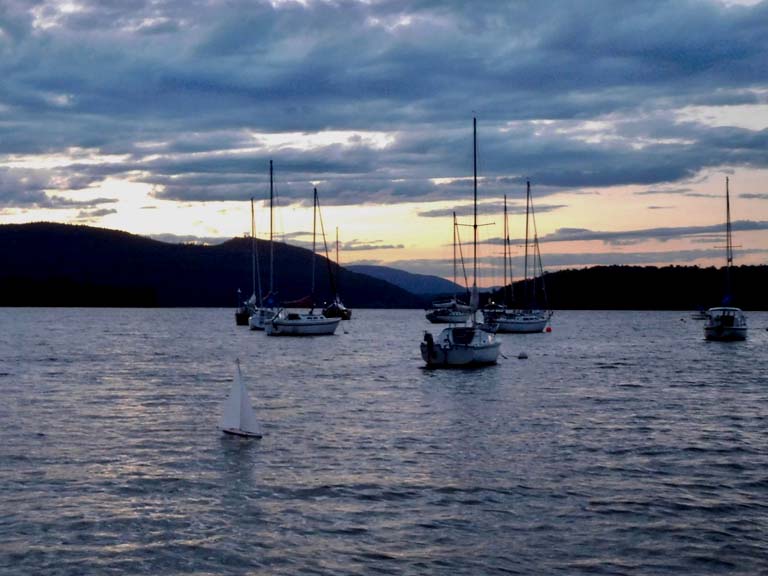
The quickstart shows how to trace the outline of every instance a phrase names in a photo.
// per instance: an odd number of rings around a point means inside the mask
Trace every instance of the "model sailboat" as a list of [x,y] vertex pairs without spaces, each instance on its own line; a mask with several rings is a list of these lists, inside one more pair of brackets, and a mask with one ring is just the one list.
[[473,233],[473,283],[470,300],[471,316],[471,324],[467,326],[452,325],[442,330],[436,339],[427,331],[420,346],[421,354],[428,367],[439,368],[482,366],[496,363],[500,352],[500,342],[496,341],[494,333],[477,323],[476,316],[479,305],[479,297],[477,284],[477,156],[476,119],[473,119],[474,198]]
[[726,305],[731,303],[732,298],[731,289],[731,270],[733,262],[733,247],[730,211],[729,180],[726,176],[726,287],[723,299],[723,306],[711,308],[707,311],[707,319],[704,329],[705,339],[720,341],[743,340],[747,339],[747,324],[746,317],[741,309]]
[[219,422],[220,429],[227,434],[257,438],[262,438],[259,424],[256,418],[247,389],[243,382],[239,359],[237,359],[235,376]]

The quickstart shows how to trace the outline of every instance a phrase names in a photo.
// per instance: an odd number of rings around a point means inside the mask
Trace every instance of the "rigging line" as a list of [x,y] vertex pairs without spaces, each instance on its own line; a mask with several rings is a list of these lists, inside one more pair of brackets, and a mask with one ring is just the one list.
[[[456,285],[457,275],[457,264],[456,255],[457,247],[456,243],[457,235],[457,222],[456,213],[457,212],[453,211],[453,266],[453,279],[454,285]],[[454,293],[454,297],[456,296]]]
[[[541,257],[540,246],[538,238],[534,207],[531,199],[531,218],[533,226],[534,238],[534,253],[538,263],[540,279],[539,281],[544,302],[545,307],[549,308],[544,277],[544,271]],[[535,268],[534,271],[534,290],[536,281],[535,274]]]
[[457,224],[456,231],[457,245],[458,247],[462,268],[464,279],[464,285],[468,296],[469,294],[469,284],[463,252],[459,229]]

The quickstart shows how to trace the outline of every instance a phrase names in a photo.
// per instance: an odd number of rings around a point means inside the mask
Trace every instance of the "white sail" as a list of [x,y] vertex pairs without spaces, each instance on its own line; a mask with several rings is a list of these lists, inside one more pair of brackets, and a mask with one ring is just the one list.
[[260,427],[255,415],[247,389],[243,383],[239,359],[236,362],[236,371],[229,395],[224,405],[219,423],[219,427],[225,432],[247,436],[261,436]]

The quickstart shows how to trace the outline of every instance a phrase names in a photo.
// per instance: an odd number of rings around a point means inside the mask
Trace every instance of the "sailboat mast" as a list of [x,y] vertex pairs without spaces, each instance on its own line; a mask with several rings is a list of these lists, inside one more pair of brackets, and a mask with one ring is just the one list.
[[473,286],[477,287],[477,201],[477,139],[476,134],[477,130],[476,125],[476,116],[473,120],[473,189],[474,193],[473,196]]
[[[340,265],[339,252],[339,230],[338,225],[335,230],[336,236],[336,255],[337,273],[338,277],[337,282],[340,283],[341,269]],[[338,299],[338,294],[339,288],[337,284],[334,296],[335,299]],[[333,278],[333,276],[331,273],[330,277]],[[330,265],[329,266],[329,270],[331,270]]]
[[[254,199],[252,196],[250,200],[251,214],[251,245],[252,267],[252,281],[253,295],[256,296],[256,268],[255,245],[254,203]],[[262,304],[259,302],[259,306]]]
[[732,233],[730,211],[729,182],[729,177],[726,177],[726,261],[726,297],[731,298],[731,269],[733,261],[733,254]]
[[273,162],[271,159],[269,164],[270,170],[270,230],[269,234],[270,246],[270,278],[269,287],[270,297],[274,292],[274,253],[273,230],[273,213],[274,197],[273,174]]
[[507,306],[509,302],[509,291],[507,285],[507,274],[508,252],[509,249],[508,242],[509,235],[508,230],[507,197],[505,193],[504,198],[504,204],[503,249],[503,275],[504,297],[504,306]]
[[454,210],[453,215],[453,281],[456,285],[457,277],[457,262],[456,258],[457,242],[457,220],[456,213]]
[[313,230],[312,253],[312,262],[311,269],[312,267],[311,282],[311,293],[314,301],[315,285],[315,264],[316,242],[316,229],[317,211],[318,199],[317,190],[318,189],[314,188],[313,203]]
[[[528,284],[528,249],[529,227],[529,217],[531,196],[530,195],[530,181],[527,179],[526,184],[527,188],[526,193],[526,212],[525,235],[524,264],[524,286],[526,286],[526,292],[530,291]],[[526,294],[526,305],[530,305],[530,295]]]

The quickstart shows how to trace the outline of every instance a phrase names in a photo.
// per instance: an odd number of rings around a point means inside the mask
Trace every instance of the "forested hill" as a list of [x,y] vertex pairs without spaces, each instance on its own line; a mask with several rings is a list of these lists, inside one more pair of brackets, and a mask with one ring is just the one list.
[[[251,244],[250,238],[237,238],[215,246],[166,243],[123,232],[83,226],[37,223],[0,226],[0,306],[160,306],[236,306],[238,287],[245,298],[252,293]],[[330,264],[338,278],[341,296],[346,305],[355,308],[398,308],[421,307],[423,303],[418,297],[385,281],[350,272]],[[308,295],[311,289],[311,252],[305,249],[275,242],[275,288],[280,301],[294,300]],[[316,302],[329,301],[331,293],[327,261],[319,255],[316,260]],[[260,256],[263,293],[268,291],[268,242],[259,240],[257,245]]]
[[[0,226],[0,306],[236,306],[238,287],[245,298],[252,292],[250,238],[238,238],[213,246],[166,243],[122,232],[83,226],[39,223]],[[720,305],[725,288],[724,269],[683,266],[655,267],[609,266],[553,272],[545,276],[546,297],[552,309],[614,309],[685,310]],[[420,297],[388,282],[329,264],[339,280],[340,292],[345,303],[352,308],[418,308],[426,304]],[[275,286],[280,301],[298,299],[310,293],[311,251],[277,242],[275,248]],[[739,266],[732,270],[733,304],[747,310],[768,310],[768,266]],[[331,298],[327,260],[318,256],[316,261],[317,299],[319,304]],[[265,295],[268,287],[268,242],[259,240],[262,285]],[[522,303],[526,287],[519,282],[515,284],[515,302]]]
[[[565,270],[546,274],[544,284],[551,309],[626,309],[649,310],[690,310],[721,305],[725,291],[726,278],[724,269],[715,267],[701,268],[693,266],[642,267],[634,266],[600,266],[577,270]],[[739,266],[732,269],[732,305],[748,310],[768,310],[768,265],[755,266]],[[531,286],[515,283],[515,300],[520,303]],[[539,302],[543,302],[543,294],[537,289]],[[499,301],[502,294],[497,293],[493,296]]]

